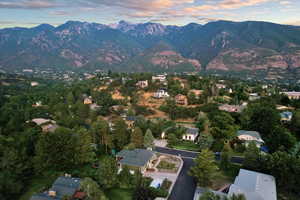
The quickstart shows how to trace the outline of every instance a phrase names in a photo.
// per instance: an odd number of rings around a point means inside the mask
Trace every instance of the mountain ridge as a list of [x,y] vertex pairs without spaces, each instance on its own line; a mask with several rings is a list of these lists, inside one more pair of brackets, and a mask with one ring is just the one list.
[[[88,22],[70,21],[55,27],[48,24],[42,24],[32,28],[10,28],[0,29],[0,65],[5,68],[10,69],[33,66],[46,67],[64,67],[114,69],[122,71],[129,71],[139,69],[139,71],[184,71],[186,66],[189,71],[210,70],[239,71],[248,70],[252,71],[259,70],[279,69],[284,71],[299,70],[300,66],[300,27],[295,26],[256,21],[234,22],[225,20],[210,22],[204,25],[193,23],[182,26],[165,25],[151,22],[135,24],[121,20],[118,24],[108,25]],[[145,54],[155,47],[159,47],[162,42],[173,49],[167,52],[163,49],[157,49],[157,52]]]

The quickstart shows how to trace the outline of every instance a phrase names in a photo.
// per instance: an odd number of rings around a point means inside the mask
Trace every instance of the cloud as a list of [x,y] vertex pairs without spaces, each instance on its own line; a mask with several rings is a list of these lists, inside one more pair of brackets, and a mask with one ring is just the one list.
[[14,1],[4,1],[0,2],[0,8],[9,8],[13,9],[14,8],[31,9],[51,8],[58,6],[54,1],[48,0],[24,0],[18,1],[12,0]]

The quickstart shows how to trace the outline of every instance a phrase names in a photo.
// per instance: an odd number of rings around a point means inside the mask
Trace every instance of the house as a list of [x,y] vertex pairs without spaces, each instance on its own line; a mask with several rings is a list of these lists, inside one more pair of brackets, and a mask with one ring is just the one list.
[[216,87],[219,89],[226,89],[226,85],[222,84],[216,84]]
[[276,184],[275,179],[273,176],[253,171],[246,170],[241,168],[238,175],[235,179],[234,184],[231,185],[229,189],[228,195],[231,196],[234,194],[244,194],[246,198],[246,199],[253,200],[277,200]]
[[168,92],[162,89],[158,90],[158,91],[154,93],[153,97],[156,98],[160,99],[161,98],[165,98],[169,97],[169,96]]
[[91,97],[88,97],[84,98],[84,103],[85,105],[89,105],[93,103],[92,98]]
[[166,81],[166,75],[158,75],[156,76],[152,76],[152,82],[157,82],[155,81],[164,82]]
[[284,92],[280,93],[283,94],[287,96],[288,96],[288,98],[292,100],[296,100],[300,99],[300,92],[296,92],[292,91],[294,92]]
[[135,116],[126,116],[125,121],[127,125],[129,128],[133,128],[134,126],[134,124],[137,119],[137,117]]
[[41,127],[43,132],[53,132],[58,128],[58,124],[57,126],[56,121],[48,119],[40,118],[34,118],[36,119],[32,119],[32,122],[36,123],[37,125]]
[[120,168],[121,170],[123,166],[127,166],[128,167],[132,170],[140,170],[140,172],[145,173],[148,168],[152,168],[153,166],[153,161],[157,158],[154,152],[150,151],[151,150],[139,149],[136,149],[132,150],[123,150],[116,155],[117,161]]
[[280,113],[282,123],[283,122],[290,122],[292,120],[293,114],[292,112],[287,111],[285,112]]
[[31,82],[31,86],[34,87],[39,85],[39,83],[37,82]]
[[145,88],[148,87],[148,80],[144,80],[146,81],[138,81],[136,85],[141,88]]
[[199,134],[199,129],[197,128],[187,128],[185,133],[183,134],[182,139],[184,140],[191,141],[195,142],[195,141],[197,138]]
[[219,106],[219,110],[220,110],[228,112],[235,112],[239,113],[243,111],[242,110],[246,107],[242,105],[235,105],[223,104]]
[[183,105],[187,105],[188,103],[187,97],[185,95],[179,94],[175,96],[175,100],[176,104]]
[[199,99],[199,95],[200,97],[203,93],[203,90],[199,90],[193,89],[188,92],[190,93],[194,93],[197,99],[198,97]]
[[31,197],[30,200],[61,200],[66,196],[70,197],[70,199],[84,199],[85,195],[85,193],[79,191],[80,185],[80,178],[73,178],[69,176],[71,175],[68,175],[64,176],[58,177],[49,190],[43,193],[36,194]]
[[261,98],[258,94],[259,93],[250,93],[249,96],[249,101],[253,101],[257,100]]
[[41,101],[37,101],[36,103],[31,106],[34,107],[41,107],[42,106],[42,102]]
[[237,136],[239,140],[245,141],[245,145],[247,146],[250,142],[255,142],[257,146],[257,147],[261,147],[264,142],[261,137],[259,133],[255,131],[250,131],[240,130],[238,131],[237,132]]

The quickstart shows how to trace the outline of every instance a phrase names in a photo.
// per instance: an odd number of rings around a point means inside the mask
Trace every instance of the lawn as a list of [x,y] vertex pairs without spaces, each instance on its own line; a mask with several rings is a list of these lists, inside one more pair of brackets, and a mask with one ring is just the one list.
[[178,143],[178,144],[172,146],[173,148],[181,150],[195,151],[199,151],[199,145],[196,144],[190,141],[181,141],[179,142]]
[[162,160],[162,162],[161,160],[157,167],[158,169],[162,169],[171,170],[176,169],[176,164],[172,163]]
[[130,189],[125,189],[115,188],[117,189],[112,189],[105,191],[106,196],[111,200],[132,200],[133,196],[133,191]]
[[29,200],[33,194],[40,192],[49,188],[53,183],[56,180],[57,176],[55,175],[56,176],[39,177],[35,177],[28,182],[27,185],[26,190],[22,196],[21,196],[19,200]]

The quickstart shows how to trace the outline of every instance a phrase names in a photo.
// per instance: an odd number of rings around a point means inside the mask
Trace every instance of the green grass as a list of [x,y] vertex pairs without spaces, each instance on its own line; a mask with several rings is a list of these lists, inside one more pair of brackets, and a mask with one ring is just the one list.
[[25,193],[21,196],[19,200],[29,200],[33,194],[40,192],[47,189],[52,185],[55,180],[56,180],[57,176],[55,175],[56,176],[38,177],[34,177],[28,182]]
[[166,161],[162,160],[162,162],[161,160],[157,167],[159,169],[164,169],[171,170],[176,169],[176,165],[174,163],[170,163]]
[[105,191],[106,196],[111,200],[132,200],[133,196],[133,191],[130,189],[126,189],[114,188],[116,189],[112,189]]
[[192,142],[188,141],[181,141],[177,144],[172,146],[173,148],[181,150],[195,151],[199,151],[199,145],[196,144]]

